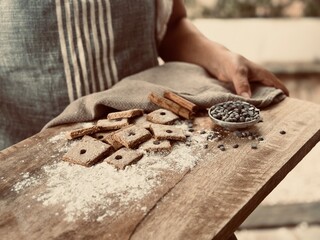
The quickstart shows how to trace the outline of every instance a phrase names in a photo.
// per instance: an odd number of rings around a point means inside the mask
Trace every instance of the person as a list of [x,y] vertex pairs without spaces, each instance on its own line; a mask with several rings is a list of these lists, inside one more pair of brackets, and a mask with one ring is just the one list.
[[186,10],[183,4],[183,0],[174,1],[174,2],[172,15],[168,25],[168,29],[164,39],[160,47],[160,56],[166,61],[183,61],[193,63],[201,66],[218,79],[222,81],[232,82],[235,88],[236,93],[247,98],[251,97],[250,82],[253,81],[259,81],[265,85],[279,88],[288,94],[288,91],[282,82],[274,75],[268,71],[238,54],[232,52],[219,44],[209,40],[197,30],[187,18]]
[[222,81],[231,82],[234,86],[236,93],[247,98],[251,97],[250,82],[259,81],[263,84],[281,89],[288,95],[288,90],[273,74],[242,56],[232,52],[218,43],[209,40],[194,27],[191,21],[187,19],[187,15],[183,0],[137,0],[133,1],[125,0],[75,0],[29,1],[27,5],[19,1],[5,0],[0,2],[0,79],[1,83],[0,96],[0,150],[36,133],[51,119],[58,115],[68,104],[76,99],[94,92],[102,91],[109,88],[125,77],[157,65],[159,55],[165,62],[172,61],[182,61],[199,65],[206,69],[212,76]]

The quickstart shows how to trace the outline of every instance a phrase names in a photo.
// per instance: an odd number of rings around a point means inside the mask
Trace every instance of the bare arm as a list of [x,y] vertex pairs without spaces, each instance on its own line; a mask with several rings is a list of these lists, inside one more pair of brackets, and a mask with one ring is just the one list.
[[240,55],[233,53],[221,45],[208,39],[202,34],[196,28],[187,18],[186,10],[184,6],[183,0],[174,0],[173,11],[168,26],[167,32],[160,46],[160,55],[164,61],[182,61],[196,64],[204,67],[207,71],[220,80],[233,83],[237,94],[247,97],[251,97],[250,82],[253,81],[259,81],[265,85],[275,87],[281,89],[287,96],[289,93],[287,89],[281,81],[274,75],[260,66],[252,62]]

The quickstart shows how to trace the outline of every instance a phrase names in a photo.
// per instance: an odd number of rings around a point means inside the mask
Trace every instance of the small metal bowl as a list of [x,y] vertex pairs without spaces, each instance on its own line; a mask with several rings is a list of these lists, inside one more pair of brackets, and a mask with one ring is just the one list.
[[[251,121],[245,122],[231,122],[223,121],[213,117],[211,113],[214,108],[216,108],[217,105],[221,105],[223,103],[219,103],[219,104],[214,105],[208,109],[208,114],[212,121],[216,124],[224,128],[232,130],[246,128],[250,127],[259,122],[261,118],[260,113],[258,117],[258,118],[255,119]],[[246,103],[254,107],[252,104]]]

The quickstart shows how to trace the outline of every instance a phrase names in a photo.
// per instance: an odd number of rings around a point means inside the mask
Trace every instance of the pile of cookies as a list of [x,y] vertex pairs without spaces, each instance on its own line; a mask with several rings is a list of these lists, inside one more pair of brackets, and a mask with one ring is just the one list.
[[100,161],[106,162],[114,166],[118,169],[123,169],[128,165],[133,163],[141,159],[145,151],[170,151],[172,141],[186,141],[186,135],[182,129],[172,125],[175,121],[179,119],[179,116],[168,110],[162,108],[145,115],[143,109],[135,109],[111,113],[108,114],[106,119],[99,120],[91,126],[73,130],[67,133],[67,137],[69,140],[82,138],[77,144],[72,146],[68,152],[63,156],[63,160],[76,164],[82,165],[88,167]]

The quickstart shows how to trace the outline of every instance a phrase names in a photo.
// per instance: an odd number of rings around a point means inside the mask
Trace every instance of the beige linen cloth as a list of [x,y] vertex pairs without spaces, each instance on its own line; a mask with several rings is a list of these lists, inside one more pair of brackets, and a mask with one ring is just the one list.
[[256,83],[252,85],[252,99],[245,99],[240,96],[236,95],[232,84],[219,81],[210,76],[204,69],[196,65],[178,62],[171,62],[160,66],[155,67],[125,78],[108,90],[88,95],[78,99],[70,104],[62,113],[48,123],[45,128],[63,124],[89,121],[104,117],[108,112],[118,110],[126,110],[134,108],[141,108],[147,112],[160,108],[148,100],[148,96],[152,91],[161,95],[167,90],[177,93],[202,108],[208,108],[217,103],[232,100],[246,100],[260,109],[279,102],[285,98],[285,94],[281,90],[264,86]]

